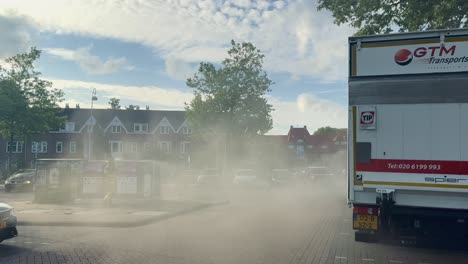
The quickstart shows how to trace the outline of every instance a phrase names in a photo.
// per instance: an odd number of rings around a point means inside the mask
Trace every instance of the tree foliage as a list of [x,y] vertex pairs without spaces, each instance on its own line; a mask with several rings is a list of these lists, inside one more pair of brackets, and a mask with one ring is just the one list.
[[272,128],[272,120],[271,115],[272,107],[268,102],[265,96],[273,83],[262,68],[264,56],[253,44],[248,42],[238,43],[231,41],[232,46],[228,52],[228,57],[217,67],[210,63],[201,63],[197,73],[187,80],[187,86],[194,89],[194,98],[186,107],[188,118],[196,131],[205,131],[209,128],[213,133],[221,132],[233,135],[243,135],[264,134]]
[[121,108],[120,103],[120,99],[116,98],[110,98],[109,102],[107,103],[110,105],[111,109],[112,109],[116,110]]
[[395,28],[401,32],[453,28],[467,27],[468,1],[464,0],[357,0],[318,0],[318,10],[326,9],[331,11],[335,20],[334,21],[337,25],[348,23],[353,27],[358,29],[357,35],[364,35],[388,33],[392,32]]
[[334,137],[335,136],[347,133],[347,129],[345,128],[335,128],[327,126],[326,127],[322,127],[316,130],[313,134],[313,135],[326,136]]
[[[63,123],[64,119],[58,115],[59,110],[58,103],[63,101],[63,92],[59,89],[54,89],[51,82],[40,78],[41,73],[36,70],[33,63],[40,58],[41,51],[34,47],[28,52],[18,54],[5,60],[5,65],[0,68],[0,80],[2,84],[1,101],[10,101],[0,108],[0,133],[5,136],[13,134],[19,136],[29,135],[35,133],[43,133],[58,127]],[[12,116],[7,114],[13,112],[18,112]]]
[[136,105],[131,105],[131,104],[125,108],[128,110],[140,110],[140,106]]

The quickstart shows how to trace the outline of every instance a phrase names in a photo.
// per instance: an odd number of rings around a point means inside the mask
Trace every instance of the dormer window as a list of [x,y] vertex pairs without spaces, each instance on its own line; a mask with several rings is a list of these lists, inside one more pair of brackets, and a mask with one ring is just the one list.
[[75,123],[73,122],[66,122],[65,127],[65,131],[70,132],[76,131],[75,130]]
[[160,126],[159,129],[160,134],[169,134],[170,128],[169,126]]
[[182,130],[183,134],[192,134],[192,129],[189,127],[183,127]]
[[137,133],[144,133],[148,131],[148,124],[146,123],[134,123],[134,132]]
[[114,125],[110,128],[112,128],[112,133],[121,133],[121,126],[119,125]]

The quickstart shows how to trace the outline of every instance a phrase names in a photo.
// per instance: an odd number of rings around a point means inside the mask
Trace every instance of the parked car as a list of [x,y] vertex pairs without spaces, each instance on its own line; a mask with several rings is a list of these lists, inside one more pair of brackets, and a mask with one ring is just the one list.
[[306,175],[307,179],[315,182],[316,181],[321,181],[325,179],[331,179],[329,178],[333,177],[333,173],[326,167],[308,167],[306,171]]
[[255,171],[251,169],[240,169],[235,172],[233,180],[233,184],[237,186],[250,187],[267,187],[269,186],[269,182],[259,177]]
[[221,177],[220,173],[218,169],[203,169],[200,173],[197,178],[196,184],[200,187],[207,186],[205,187],[212,186],[216,186],[220,185],[220,181]]
[[32,191],[33,189],[33,184],[35,172],[35,170],[22,170],[17,172],[10,177],[5,181],[5,192],[10,192],[13,190]]
[[290,171],[286,169],[273,169],[271,175],[271,180],[273,185],[276,186],[285,186],[293,184],[297,182],[298,180],[296,175]]
[[2,203],[0,203],[0,242],[4,241],[3,240],[12,238],[17,236],[18,234],[16,227],[17,221],[17,220],[14,208],[9,205]]

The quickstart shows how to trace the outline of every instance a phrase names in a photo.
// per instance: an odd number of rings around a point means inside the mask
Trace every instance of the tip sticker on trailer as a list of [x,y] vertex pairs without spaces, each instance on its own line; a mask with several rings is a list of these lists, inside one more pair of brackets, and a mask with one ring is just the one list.
[[363,129],[368,129],[368,130],[372,129],[376,129],[376,112],[375,107],[366,107],[366,109],[360,111],[360,128]]

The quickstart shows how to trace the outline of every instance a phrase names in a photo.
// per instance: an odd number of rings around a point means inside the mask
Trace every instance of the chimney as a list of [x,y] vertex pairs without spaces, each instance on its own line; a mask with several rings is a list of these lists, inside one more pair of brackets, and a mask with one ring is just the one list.
[[69,109],[69,103],[66,103],[65,106],[66,109]]
[[293,129],[293,125],[292,126],[291,124],[290,129]]
[[307,129],[307,127],[308,126],[304,125],[304,129]]
[[76,104],[76,109],[80,109],[80,105],[78,104]]
[[150,110],[149,105],[146,105],[146,110]]

